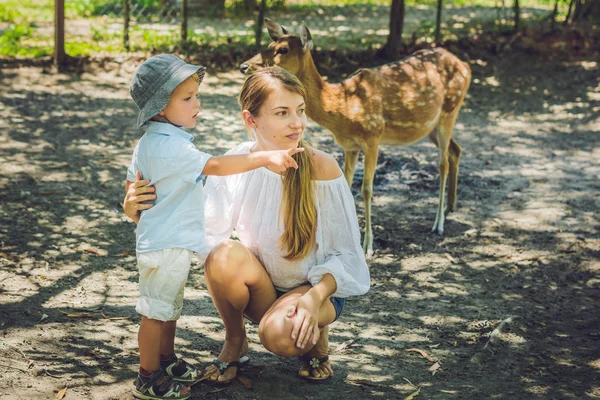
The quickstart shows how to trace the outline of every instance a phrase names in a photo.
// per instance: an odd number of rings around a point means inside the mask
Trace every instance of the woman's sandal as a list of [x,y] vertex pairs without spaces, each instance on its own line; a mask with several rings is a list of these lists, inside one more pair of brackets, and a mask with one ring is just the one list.
[[300,378],[313,382],[322,382],[327,381],[331,379],[332,375],[328,375],[327,377],[314,377],[313,373],[315,369],[318,369],[322,363],[327,362],[329,359],[328,355],[321,358],[312,357],[307,355],[304,355],[299,357],[302,362],[308,362],[309,366],[308,373],[310,374],[307,376],[300,376]]
[[220,372],[220,376],[224,375],[227,370],[232,367],[237,367],[236,375],[229,379],[224,381],[219,381],[217,376],[217,380],[203,379],[206,382],[213,385],[217,385],[222,386],[230,384],[234,380],[236,379],[242,367],[249,363],[249,358],[246,354],[237,361],[227,362],[223,362],[217,359],[212,360],[212,364],[216,366]]

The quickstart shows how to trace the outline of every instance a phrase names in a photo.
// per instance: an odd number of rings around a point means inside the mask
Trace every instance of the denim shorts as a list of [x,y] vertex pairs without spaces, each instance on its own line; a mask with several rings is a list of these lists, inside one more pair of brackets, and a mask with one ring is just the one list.
[[[334,307],[336,315],[334,321],[338,319],[342,312],[345,303],[345,299],[344,298],[336,297],[330,297],[330,299]],[[276,288],[276,293],[277,299],[286,293],[287,293]]]

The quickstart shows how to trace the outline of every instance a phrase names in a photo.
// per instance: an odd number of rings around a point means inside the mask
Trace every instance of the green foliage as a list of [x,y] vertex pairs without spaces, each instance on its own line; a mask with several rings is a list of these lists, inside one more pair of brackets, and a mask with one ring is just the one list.
[[29,24],[12,24],[0,37],[0,56],[16,57],[17,56],[38,57],[52,54],[52,48],[49,48],[48,45],[42,46],[29,43],[34,31]]
[[20,10],[18,8],[14,7],[2,6],[4,7],[0,7],[0,22],[13,22],[22,19]]
[[65,43],[65,50],[67,54],[77,56],[90,56],[96,54],[100,52],[115,53],[122,51],[122,45],[119,43],[92,43],[84,41],[76,41]]
[[[171,52],[197,48],[228,52],[253,48],[255,41],[252,23],[257,14],[247,15],[243,0],[225,0],[225,19],[210,19],[202,17],[189,24],[188,42],[182,42],[177,21],[161,22],[157,9],[163,10],[164,4],[174,4],[175,0],[131,0],[134,20],[130,29],[130,51],[158,51]],[[389,17],[389,0],[267,0],[268,16],[293,27],[289,20],[299,22],[305,19],[316,30],[327,30],[328,34],[319,36],[317,47],[323,49],[378,49],[385,41],[385,30]],[[66,30],[65,45],[67,53],[72,56],[89,55],[99,52],[114,53],[123,51],[122,22],[123,0],[70,0],[65,3]],[[0,22],[8,23],[9,28],[0,33],[0,55],[34,57],[53,54],[53,36],[54,0],[0,0],[4,2],[0,7]],[[452,16],[451,12],[445,11],[442,26],[443,40],[460,36],[509,30],[512,26],[512,0],[504,0],[504,8],[500,9],[502,0],[444,0],[444,6],[448,8],[469,8],[469,15]],[[523,26],[537,22],[548,15],[554,6],[554,0],[519,0],[526,17],[522,20]],[[434,18],[405,19],[404,36],[406,41],[414,32],[419,39],[432,41],[434,33]],[[406,0],[406,8],[419,7],[421,14],[424,6],[429,7],[428,13],[434,14],[437,0]],[[139,19],[135,21],[142,7],[160,23],[160,30]],[[374,22],[373,26],[360,32],[351,29],[354,20]],[[569,0],[560,0],[558,20],[564,17]],[[69,29],[70,21],[86,19],[77,23],[79,27],[75,33]],[[263,43],[269,43],[267,32],[263,30]]]
[[54,17],[54,2],[29,0],[2,0],[0,6],[0,21],[20,24],[35,21],[52,21]]

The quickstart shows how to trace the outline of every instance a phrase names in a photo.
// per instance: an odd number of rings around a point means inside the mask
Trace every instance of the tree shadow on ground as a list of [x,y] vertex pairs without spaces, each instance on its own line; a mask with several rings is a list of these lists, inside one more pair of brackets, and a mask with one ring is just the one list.
[[[597,165],[592,161],[597,153],[598,76],[583,63],[555,63],[539,60],[499,60],[474,69],[474,81],[455,135],[464,150],[459,177],[459,209],[447,219],[445,237],[430,236],[437,200],[437,153],[432,144],[422,142],[410,147],[382,147],[376,176],[374,214],[376,257],[371,267],[373,286],[368,295],[348,301],[342,318],[333,326],[331,351],[337,367],[333,383],[325,387],[307,384],[296,379],[297,362],[272,356],[258,344],[255,326],[249,326],[253,366],[246,374],[254,381],[254,392],[237,383],[220,393],[207,386],[196,386],[193,397],[236,398],[317,397],[326,398],[404,397],[418,385],[427,399],[536,398],[583,398],[597,392],[598,260]],[[124,80],[99,84],[90,76],[59,76],[60,90],[38,78],[36,91],[9,83],[23,75],[19,72],[3,72],[2,116],[8,123],[8,134],[0,143],[2,166],[0,173],[0,288],[3,298],[0,313],[5,342],[17,347],[53,375],[72,378],[72,383],[116,399],[129,392],[137,360],[135,340],[137,317],[132,307],[135,303],[134,226],[119,213],[126,167],[139,132],[132,127],[135,110],[128,98]],[[194,288],[203,271],[194,268],[177,340],[183,355],[206,365],[220,350],[222,325],[205,290]],[[220,153],[245,137],[232,93],[218,93],[216,76],[203,96],[206,122],[196,142],[201,149]],[[341,151],[327,132],[311,123],[311,141],[341,159]],[[498,323],[513,315],[518,317],[495,345],[485,347]],[[362,223],[359,167],[353,188]],[[441,365],[434,376],[430,368],[436,364],[411,349],[423,350]],[[89,313],[94,317],[75,320],[62,312]],[[243,77],[225,76],[231,90]],[[26,362],[13,352],[8,358],[20,365]],[[98,311],[109,317],[133,318],[129,320],[106,320]],[[3,382],[15,384],[7,374]],[[109,391],[122,382],[115,394]]]

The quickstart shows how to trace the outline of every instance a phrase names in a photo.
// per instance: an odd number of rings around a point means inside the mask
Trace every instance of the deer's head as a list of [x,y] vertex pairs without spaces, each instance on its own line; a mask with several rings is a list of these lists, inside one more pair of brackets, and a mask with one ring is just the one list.
[[265,23],[269,34],[273,41],[267,48],[252,58],[244,62],[240,66],[240,71],[245,74],[262,67],[275,65],[287,70],[296,76],[302,69],[303,63],[313,46],[313,44],[310,32],[303,22],[298,36],[290,34],[286,28],[275,22],[265,18]]

